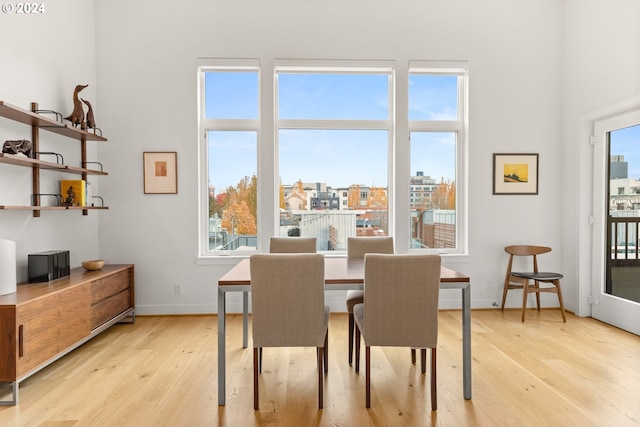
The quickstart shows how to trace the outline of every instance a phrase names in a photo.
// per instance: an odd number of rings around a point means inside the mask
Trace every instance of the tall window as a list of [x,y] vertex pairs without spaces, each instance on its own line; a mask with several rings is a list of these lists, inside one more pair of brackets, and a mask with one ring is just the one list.
[[457,254],[466,253],[466,163],[467,71],[464,63],[413,61],[399,68],[393,61],[324,61],[270,60],[270,69],[261,69],[259,60],[202,60],[199,65],[200,180],[200,255],[243,255],[267,248],[271,235],[316,237],[320,252],[345,252],[347,238],[353,236],[395,236],[397,252],[420,251]]
[[204,101],[201,110],[200,126],[204,142],[203,154],[207,179],[206,196],[202,197],[207,215],[201,221],[201,228],[206,236],[201,245],[202,252],[224,254],[256,251],[257,243],[258,223],[257,200],[257,159],[259,120],[259,69],[257,63],[252,62],[228,64],[223,61],[211,61],[201,67],[201,97]]
[[279,194],[279,217],[278,234],[283,235],[299,235],[317,237],[318,251],[346,251],[347,237],[389,235],[388,202],[388,153],[392,140],[393,70],[390,64],[329,64],[321,66],[310,66],[303,63],[280,62],[276,66],[276,126],[278,154],[278,173],[281,190]]
[[416,62],[411,64],[409,72],[409,115],[411,180],[410,185],[410,207],[411,247],[415,249],[423,248],[445,253],[460,253],[464,251],[464,229],[461,225],[464,217],[461,207],[460,183],[464,175],[463,165],[465,148],[465,69],[460,67],[435,67],[432,63]]

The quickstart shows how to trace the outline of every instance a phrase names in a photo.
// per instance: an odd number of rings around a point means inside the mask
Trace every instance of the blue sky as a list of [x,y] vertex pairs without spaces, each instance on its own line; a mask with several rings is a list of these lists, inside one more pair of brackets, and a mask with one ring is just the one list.
[[610,143],[610,149],[611,155],[624,155],[624,159],[628,164],[628,177],[640,180],[640,125],[629,127],[611,132]]
[[[278,159],[282,184],[292,185],[300,178],[304,182],[323,182],[334,188],[347,187],[352,184],[383,187],[388,187],[388,138],[386,130],[304,130],[285,129],[279,133]],[[283,119],[321,119],[386,120],[388,116],[388,76],[379,74],[362,75],[328,74],[282,74],[279,79],[279,117]],[[256,174],[256,134],[252,132],[226,132],[209,133],[210,184],[219,192],[230,185],[234,187],[242,176]],[[256,72],[227,73],[212,73],[206,73],[206,116],[213,118],[258,118],[258,76]],[[451,119],[457,115],[457,78],[449,76],[412,76],[410,80],[409,119]],[[412,134],[410,174],[414,175],[418,170],[437,180],[453,180],[455,173],[455,137],[453,133]]]

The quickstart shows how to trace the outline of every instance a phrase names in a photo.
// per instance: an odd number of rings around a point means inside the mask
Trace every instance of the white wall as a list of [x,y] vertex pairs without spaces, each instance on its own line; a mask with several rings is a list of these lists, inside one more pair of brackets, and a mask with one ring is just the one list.
[[600,284],[602,279],[591,277],[591,256],[593,227],[588,224],[588,217],[593,211],[592,163],[593,159],[589,138],[593,131],[593,121],[620,112],[633,106],[640,107],[640,3],[636,0],[618,0],[605,2],[597,0],[568,0],[566,4],[565,21],[564,103],[562,155],[564,159],[564,170],[562,178],[564,192],[562,207],[565,213],[563,224],[563,273],[575,285],[567,289],[565,298],[571,299],[579,315],[591,315],[591,310],[587,303],[587,295],[591,292],[592,280]]
[[[569,70],[589,60],[587,45],[578,40],[586,30],[573,27],[598,16],[605,3],[593,0],[583,11],[582,1],[540,0],[437,1],[317,0],[158,1],[95,0],[95,55],[92,43],[79,53],[65,44],[53,61],[41,61],[37,45],[26,44],[2,54],[0,98],[20,105],[49,96],[63,109],[75,83],[88,78],[95,94],[97,119],[109,142],[99,145],[99,156],[110,176],[100,179],[100,192],[111,209],[84,217],[66,214],[34,219],[26,213],[0,212],[0,238],[13,238],[24,245],[39,234],[20,226],[20,222],[54,225],[64,232],[65,222],[99,221],[99,255],[108,261],[136,263],[136,297],[139,313],[191,313],[216,311],[216,281],[231,265],[202,265],[197,263],[197,121],[196,65],[198,57],[260,58],[266,68],[274,58],[360,59],[392,59],[403,65],[410,59],[468,60],[470,67],[469,218],[470,257],[444,263],[472,276],[472,307],[488,307],[501,298],[501,287],[507,259],[503,246],[523,242],[553,246],[555,255],[545,259],[545,268],[571,271],[564,283],[566,308],[576,310],[577,280],[576,215],[574,203],[567,202],[566,183],[577,179],[577,171],[566,167],[574,158],[562,147],[573,144],[562,114],[578,113],[582,90],[592,90],[566,81],[565,64]],[[538,196],[492,196],[492,154],[496,152],[536,152],[540,154],[540,187]],[[143,195],[142,152],[178,151],[178,195]],[[55,31],[73,32],[77,10],[88,9],[83,22],[91,33],[91,2],[77,1],[62,4],[74,6],[75,13],[47,14],[44,18]],[[40,61],[43,76],[57,75],[39,83],[41,89],[33,93],[33,86],[9,84],[6,80],[34,72],[34,62]],[[79,62],[95,70],[95,76],[75,75],[80,65],[59,70],[62,64]],[[459,306],[458,294],[443,294],[443,306]],[[344,310],[342,295],[329,295],[335,311]],[[614,0],[615,8],[635,10],[631,1]],[[173,296],[173,283],[184,284],[184,295]],[[602,32],[617,28],[618,23],[605,21]],[[71,250],[77,252],[90,252],[74,241]],[[230,298],[232,311],[240,309],[239,299]],[[635,68],[637,69],[638,39],[630,45],[636,49]],[[597,78],[593,76],[580,81],[586,86]],[[598,96],[593,99],[595,105],[608,100]],[[520,298],[515,296],[509,303],[518,307]],[[23,20],[11,29],[20,33]],[[624,96],[625,83],[620,83],[620,96]],[[2,179],[9,173],[0,165]]]
[[[0,14],[0,100],[30,111],[31,102],[38,102],[39,108],[55,110],[66,116],[73,110],[72,95],[76,84],[90,84],[81,94],[97,109],[97,121],[101,116],[96,96],[94,3],[81,0],[59,0],[54,2],[45,2],[45,13],[37,15]],[[40,218],[34,218],[30,211],[0,211],[0,238],[17,241],[17,277],[19,282],[27,280],[27,254],[54,249],[70,249],[72,266],[79,266],[82,260],[99,257],[98,232],[98,219],[107,212],[92,212],[84,217],[81,211],[44,211]],[[32,169],[0,164],[0,205],[27,205],[31,203]],[[60,152],[63,156],[66,164],[80,167],[80,142],[40,131],[40,150]],[[0,144],[9,139],[31,139],[31,128],[0,117]],[[59,193],[59,179],[80,179],[76,176],[43,171],[41,175],[41,192],[46,193]],[[97,145],[88,142],[88,157],[96,159]],[[53,157],[44,160],[56,161]]]
[[[110,176],[104,192],[112,210],[101,218],[100,246],[108,261],[136,262],[138,307],[141,312],[186,312],[215,311],[216,280],[229,266],[196,265],[197,245],[197,193],[196,60],[200,57],[260,58],[264,68],[275,58],[392,59],[403,65],[412,59],[468,60],[470,65],[470,178],[469,183],[470,257],[452,266],[474,277],[473,306],[490,306],[492,301],[499,301],[506,259],[504,245],[525,241],[552,245],[559,255],[549,261],[550,267],[560,268],[561,239],[560,193],[555,190],[561,177],[560,138],[562,39],[562,3],[557,1],[392,1],[228,1],[174,2],[109,0],[96,2],[97,64],[101,113],[111,141],[99,153],[106,164],[119,164],[122,170]],[[492,197],[492,152],[540,152],[540,196]],[[153,150],[178,150],[179,191],[177,195],[142,195],[141,152]],[[335,303],[334,310],[344,310],[344,300],[338,295],[329,295]],[[184,283],[183,296],[173,296],[174,282]],[[443,296],[445,302],[459,306],[458,295]]]

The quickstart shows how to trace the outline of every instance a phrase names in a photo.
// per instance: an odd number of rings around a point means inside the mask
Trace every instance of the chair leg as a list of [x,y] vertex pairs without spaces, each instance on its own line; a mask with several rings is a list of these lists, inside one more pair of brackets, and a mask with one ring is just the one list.
[[359,329],[357,325],[355,327],[355,372],[357,373],[359,372],[360,362],[360,348],[361,334]]
[[552,283],[556,286],[558,295],[559,303],[563,320],[566,324],[566,319],[564,307],[562,294],[559,280],[556,280]]
[[501,310],[504,311],[505,303],[506,303],[506,299],[509,287],[509,283],[508,274],[507,277],[505,280],[503,292],[501,307]]
[[366,365],[365,369],[366,373],[365,372],[366,382],[366,408],[370,408],[370,346],[365,346],[365,361]]
[[525,316],[527,300],[529,284],[529,282],[527,279],[523,279],[522,281],[523,287],[522,285],[523,293],[523,301],[522,312],[521,321],[524,322],[525,320]]
[[426,373],[426,349],[421,349],[421,371],[423,374]]
[[328,371],[328,328],[325,336],[324,347],[323,346],[324,352],[323,358],[324,362],[324,373],[326,374]]
[[416,350],[415,348],[411,348],[411,363],[414,364],[416,363]]
[[540,291],[539,293],[540,286],[538,281],[535,281],[536,298],[537,310],[540,311]]
[[254,386],[254,410],[259,410],[259,399],[258,378],[258,374],[259,352],[258,348],[253,348],[253,356]]
[[323,362],[325,350],[323,346],[322,348],[317,348],[317,359],[318,381],[318,408],[323,410],[323,368],[324,362]]
[[348,313],[348,325],[349,347],[349,353],[348,355],[349,365],[352,365],[353,357],[354,335],[354,329],[355,323],[354,316],[352,312]]
[[258,367],[259,373],[262,373],[262,359],[263,349],[261,346],[259,349],[259,358]]
[[436,355],[437,349],[432,347],[431,352],[431,401],[432,411],[437,411],[437,383],[436,370],[437,372],[436,365]]

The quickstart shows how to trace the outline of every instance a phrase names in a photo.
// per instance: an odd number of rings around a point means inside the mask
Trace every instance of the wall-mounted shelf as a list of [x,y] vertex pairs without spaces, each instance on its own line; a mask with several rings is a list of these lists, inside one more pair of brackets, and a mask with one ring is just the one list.
[[[40,191],[40,170],[50,170],[79,175],[86,181],[88,175],[108,175],[105,171],[66,165],[28,157],[24,155],[16,155],[5,153],[0,153],[0,164],[8,164],[16,166],[32,168],[33,174],[33,182],[32,205],[18,206],[0,205],[0,210],[32,210],[34,217],[39,217],[42,210],[82,210],[83,215],[87,215],[89,210],[99,209],[103,210],[109,208],[104,206],[41,206],[40,199],[43,195]],[[86,141],[107,142],[106,138],[93,132],[74,127],[39,114],[38,103],[31,103],[32,111],[25,110],[0,100],[0,116],[26,125],[31,126],[32,148],[33,152],[39,153],[39,130],[41,129],[79,141],[81,145],[81,165],[87,165],[86,152]]]
[[61,135],[78,140],[89,141],[102,141],[106,143],[107,139],[99,135],[55,121],[32,111],[25,110],[0,100],[0,116],[28,125],[33,126]]
[[51,210],[107,210],[109,207],[101,206],[82,206],[84,207],[76,206],[22,206],[0,205],[0,210],[30,210],[34,211]]
[[41,169],[50,170],[57,170],[62,172],[79,174],[96,175],[108,175],[107,172],[76,167],[29,158],[21,155],[14,155],[6,153],[0,153],[0,163],[13,164],[13,165],[30,167],[37,166]]

